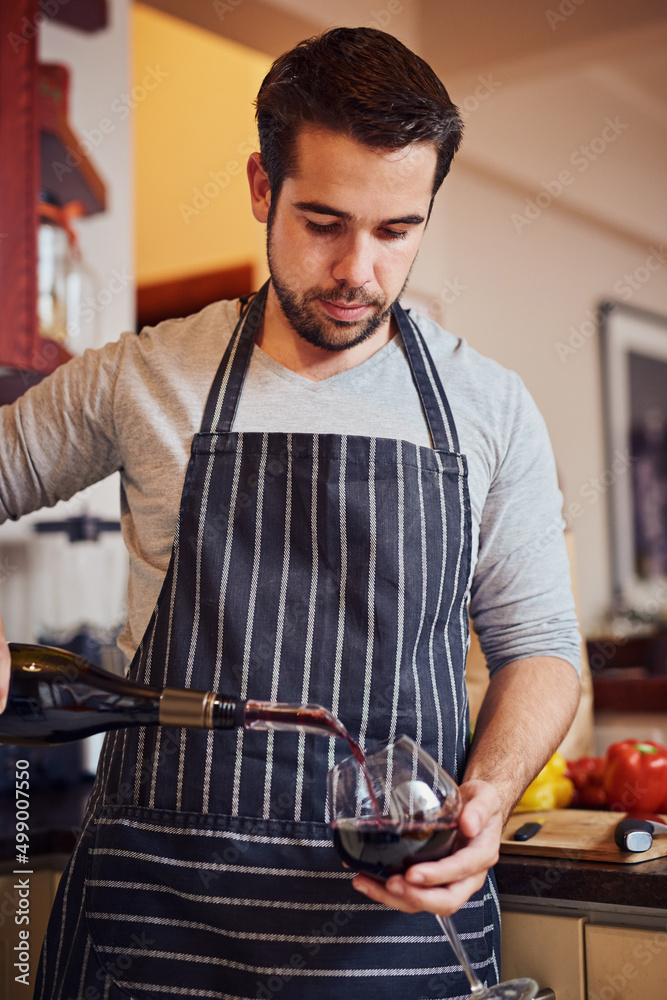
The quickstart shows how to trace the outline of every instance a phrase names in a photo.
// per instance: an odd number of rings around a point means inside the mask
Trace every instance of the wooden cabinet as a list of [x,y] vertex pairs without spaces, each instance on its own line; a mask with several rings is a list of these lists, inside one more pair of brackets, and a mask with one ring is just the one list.
[[[663,1000],[667,995],[667,930],[667,918],[633,917],[631,913],[623,914],[623,923],[603,923],[600,914],[555,915],[527,910],[502,909],[502,978],[529,976],[536,980],[541,988],[551,987],[557,1000]],[[634,921],[646,926],[632,926]]]
[[584,952],[584,935],[586,920],[582,917],[557,916],[546,914],[506,911],[502,912],[502,942],[501,971],[503,979],[526,976],[535,978],[540,988],[553,988],[557,1000],[587,1000]]
[[655,929],[594,925],[588,925],[585,929],[586,976],[589,1000],[663,1000],[667,995],[667,931]]
[[[35,977],[42,945],[60,873],[49,869],[40,869],[29,875],[4,875],[0,877],[0,996],[5,1000],[30,1000],[33,995]],[[16,981],[16,976],[23,972],[15,967],[14,963],[18,961],[16,947],[20,943],[19,930],[29,930],[29,970],[26,983]],[[19,890],[16,886],[20,880],[27,881],[29,886],[29,923],[16,924],[15,917],[19,909]]]

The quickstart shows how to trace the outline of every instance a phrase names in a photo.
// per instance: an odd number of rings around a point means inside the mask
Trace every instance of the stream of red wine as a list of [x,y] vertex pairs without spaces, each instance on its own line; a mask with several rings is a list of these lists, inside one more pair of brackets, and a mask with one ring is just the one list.
[[355,759],[359,764],[365,779],[372,807],[378,820],[381,821],[381,814],[365,764],[365,754],[361,747],[352,737],[342,722],[324,707],[316,705],[296,705],[292,704],[248,701],[246,705],[245,718],[245,728],[264,728],[278,730],[301,731],[322,735],[328,735],[346,740]]
[[246,705],[245,718],[245,728],[263,728],[279,730],[302,731],[342,738],[346,740],[355,759],[362,765],[366,758],[360,746],[351,736],[343,724],[328,710],[318,705],[301,705],[254,701],[248,701]]

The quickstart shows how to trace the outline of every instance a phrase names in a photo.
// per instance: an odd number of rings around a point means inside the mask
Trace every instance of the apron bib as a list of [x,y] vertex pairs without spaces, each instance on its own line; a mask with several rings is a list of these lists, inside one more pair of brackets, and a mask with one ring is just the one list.
[[[468,707],[464,676],[468,641],[467,607],[471,552],[471,520],[466,467],[447,400],[423,338],[398,304],[393,308],[435,446],[431,450],[400,440],[355,436],[233,432],[232,427],[269,284],[254,297],[234,332],[212,384],[200,430],[193,439],[170,563],[153,615],[129,671],[139,683],[220,690],[259,700],[319,703],[332,710],[365,747],[406,732],[460,781],[468,745]],[[189,998],[327,1000],[419,1000],[470,996],[466,978],[432,914],[405,915],[356,894],[330,840],[325,800],[327,770],[350,752],[344,741],[303,734],[142,727],[108,734],[81,834],[60,884],[42,954],[34,998],[48,1000]],[[454,918],[481,980],[498,982],[499,909],[493,876]]]

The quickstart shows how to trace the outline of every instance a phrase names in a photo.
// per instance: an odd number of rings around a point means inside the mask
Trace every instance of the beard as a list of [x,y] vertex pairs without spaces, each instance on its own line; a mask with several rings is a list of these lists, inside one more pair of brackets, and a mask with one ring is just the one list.
[[[290,288],[282,279],[272,249],[271,235],[272,231],[271,218],[269,218],[267,228],[267,257],[272,284],[281,309],[293,329],[300,337],[313,346],[332,352],[340,352],[351,348],[369,339],[387,320],[395,303],[400,297],[409,279],[409,272],[398,296],[389,303],[386,296],[374,297],[362,288],[354,288],[342,282],[332,289],[314,286],[304,292],[298,292]],[[324,315],[317,304],[318,300],[356,305],[366,305],[372,307],[371,313],[357,321],[347,321]]]

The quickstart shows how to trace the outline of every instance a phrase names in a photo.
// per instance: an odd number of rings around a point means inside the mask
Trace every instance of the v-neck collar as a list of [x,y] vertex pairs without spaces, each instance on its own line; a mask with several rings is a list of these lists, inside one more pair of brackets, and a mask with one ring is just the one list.
[[400,334],[396,334],[391,340],[363,362],[351,368],[322,380],[314,381],[293,371],[281,364],[255,344],[253,348],[252,358],[273,374],[292,384],[297,385],[305,390],[317,393],[336,387],[341,384],[365,380],[382,364],[398,350],[403,348],[400,342]]

